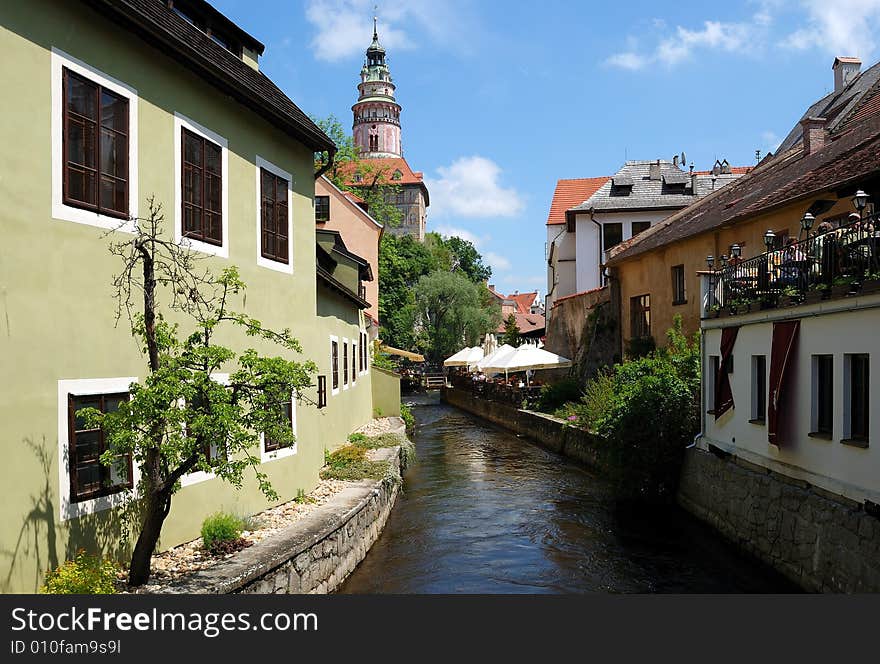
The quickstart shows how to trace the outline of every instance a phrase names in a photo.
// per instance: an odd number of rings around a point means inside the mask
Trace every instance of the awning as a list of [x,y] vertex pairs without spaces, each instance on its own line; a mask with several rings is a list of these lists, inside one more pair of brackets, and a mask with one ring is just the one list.
[[395,348],[385,345],[381,345],[379,349],[382,352],[391,355],[402,357],[410,360],[414,362],[425,362],[425,359],[423,355]]
[[727,411],[734,407],[734,401],[728,372],[729,360],[732,354],[738,333],[739,327],[723,328],[720,346],[720,357],[718,371],[715,378],[715,387],[713,408],[716,421]]
[[768,422],[768,442],[777,446],[786,441],[785,419],[780,417],[780,412],[786,389],[786,377],[791,374],[787,370],[793,358],[793,350],[797,340],[800,324],[800,320],[796,321],[774,323],[773,327],[769,385]]

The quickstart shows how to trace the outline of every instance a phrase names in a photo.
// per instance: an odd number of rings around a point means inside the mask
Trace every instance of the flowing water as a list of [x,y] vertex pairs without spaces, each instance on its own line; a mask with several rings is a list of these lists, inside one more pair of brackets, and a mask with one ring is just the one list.
[[406,471],[404,488],[382,534],[359,567],[338,591],[345,593],[420,593],[745,592],[790,592],[796,589],[772,571],[740,554],[708,528],[677,508],[659,512],[623,513],[615,507],[606,482],[595,473],[464,412],[427,397],[413,408],[418,422],[414,437],[419,459]]

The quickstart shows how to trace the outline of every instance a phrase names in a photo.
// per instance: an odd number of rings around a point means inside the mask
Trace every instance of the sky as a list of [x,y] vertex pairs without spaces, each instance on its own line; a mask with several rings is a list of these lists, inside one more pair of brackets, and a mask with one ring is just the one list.
[[375,12],[401,106],[404,155],[413,169],[424,172],[429,189],[428,230],[472,240],[493,270],[492,281],[501,292],[545,290],[546,219],[557,179],[611,175],[628,159],[669,159],[683,151],[699,171],[711,168],[717,158],[735,165],[754,165],[756,150],[772,152],[809,105],[833,89],[832,61],[836,55],[861,57],[867,67],[880,58],[880,0],[745,0],[741,2],[614,2],[447,0],[384,0],[340,0],[211,0],[217,8],[266,45],[260,68],[309,115],[322,118],[333,114],[350,130],[359,73],[370,38]]

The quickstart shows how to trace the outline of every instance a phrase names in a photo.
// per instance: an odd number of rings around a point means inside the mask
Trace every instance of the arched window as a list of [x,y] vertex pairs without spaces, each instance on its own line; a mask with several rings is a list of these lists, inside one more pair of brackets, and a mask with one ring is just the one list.
[[370,135],[369,140],[369,148],[371,152],[376,152],[379,150],[378,143],[378,135]]

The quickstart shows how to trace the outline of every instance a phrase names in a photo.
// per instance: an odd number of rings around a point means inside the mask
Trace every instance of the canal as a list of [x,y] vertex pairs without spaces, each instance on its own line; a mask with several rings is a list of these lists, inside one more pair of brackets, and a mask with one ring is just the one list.
[[593,472],[428,396],[413,408],[418,423],[414,437],[419,460],[406,471],[404,489],[379,540],[338,592],[347,593],[581,593],[585,592],[662,593],[790,592],[797,590],[772,571],[741,555],[704,525],[678,509],[647,513],[623,513],[615,508],[607,483]]

